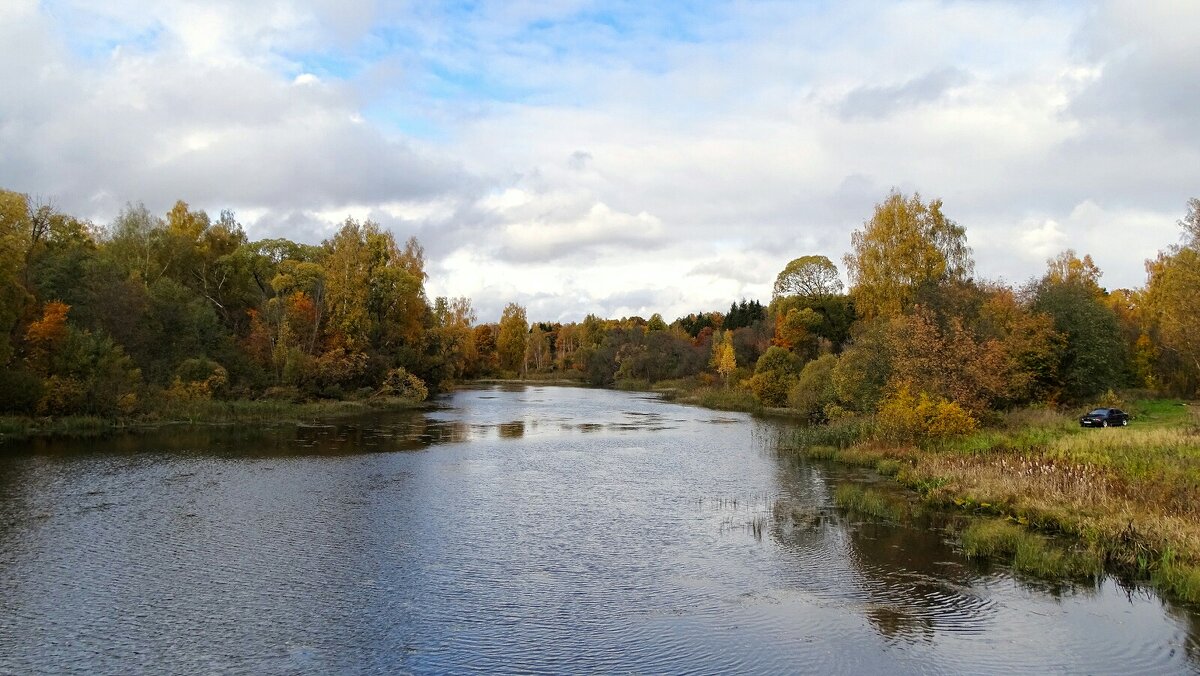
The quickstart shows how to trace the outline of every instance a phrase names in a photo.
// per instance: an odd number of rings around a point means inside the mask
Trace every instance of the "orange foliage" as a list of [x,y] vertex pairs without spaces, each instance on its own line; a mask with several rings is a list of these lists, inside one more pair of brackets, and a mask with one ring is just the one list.
[[44,306],[42,318],[31,323],[26,332],[26,339],[28,346],[28,360],[33,367],[40,370],[45,370],[49,357],[54,351],[67,338],[67,315],[71,306],[58,301],[50,301]]

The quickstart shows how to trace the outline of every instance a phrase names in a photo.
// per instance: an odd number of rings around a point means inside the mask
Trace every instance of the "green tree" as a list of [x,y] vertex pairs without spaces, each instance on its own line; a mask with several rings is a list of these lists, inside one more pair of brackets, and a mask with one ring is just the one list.
[[833,383],[833,373],[838,361],[837,355],[826,354],[806,364],[788,393],[787,402],[789,406],[800,411],[812,422],[823,422],[827,417],[826,410],[832,405],[836,404],[838,399],[836,390]]
[[795,295],[813,298],[840,294],[843,287],[837,268],[827,257],[818,255],[809,255],[791,260],[778,275],[774,284],[773,299],[785,296]]
[[758,400],[766,406],[781,407],[787,403],[788,392],[796,381],[803,365],[801,359],[794,354],[780,347],[772,346],[757,360],[754,374],[749,380],[749,388]]
[[[1087,261],[1077,259],[1071,251],[1048,262],[1048,272],[1033,288],[1032,310],[1046,314],[1053,319],[1055,330],[1065,337],[1058,377],[1064,396],[1073,401],[1082,400],[1109,389],[1120,386],[1128,358],[1116,315],[1104,300],[1103,293],[1094,280],[1099,276],[1088,271]],[[1064,269],[1087,271],[1081,274],[1059,274]]]

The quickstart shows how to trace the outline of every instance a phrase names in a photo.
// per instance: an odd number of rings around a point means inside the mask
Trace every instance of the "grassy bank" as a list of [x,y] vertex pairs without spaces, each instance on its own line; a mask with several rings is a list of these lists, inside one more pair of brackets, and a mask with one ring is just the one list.
[[170,424],[291,424],[356,416],[376,411],[401,410],[423,407],[426,403],[397,398],[374,398],[362,400],[323,400],[304,402],[281,400],[201,400],[165,402],[154,411],[136,416],[109,418],[90,416],[70,416],[47,418],[23,416],[0,416],[0,445],[39,436],[65,436],[82,437],[102,435],[120,431],[134,431]]
[[[996,425],[959,439],[917,446],[897,446],[872,441],[870,421],[860,420],[800,430],[794,435],[788,450],[806,456],[874,467],[918,492],[926,504],[956,509],[994,519],[963,532],[963,546],[968,555],[1001,558],[1027,571],[1075,576],[1102,563],[1132,577],[1151,580],[1170,595],[1200,603],[1200,408],[1177,401],[1144,401],[1129,406],[1136,418],[1129,428],[1081,429],[1075,417],[1047,410],[1012,412]],[[1065,554],[1047,548],[1044,534],[1075,543]]]
[[663,399],[677,403],[727,411],[739,411],[760,414],[767,411],[751,393],[741,388],[706,383],[696,378],[685,378],[681,379],[660,381],[653,383],[643,380],[618,380],[613,387],[620,390],[654,392],[660,394]]

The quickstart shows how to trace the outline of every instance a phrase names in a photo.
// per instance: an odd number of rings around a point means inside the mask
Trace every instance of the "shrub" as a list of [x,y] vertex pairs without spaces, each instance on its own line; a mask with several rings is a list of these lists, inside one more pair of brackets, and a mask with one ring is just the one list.
[[759,402],[766,406],[780,407],[788,403],[788,394],[796,379],[794,375],[780,371],[772,371],[758,372],[745,383]]
[[398,367],[389,370],[377,394],[379,396],[392,396],[416,402],[423,401],[428,397],[428,390],[425,384],[419,377],[410,373],[403,367]]
[[201,357],[186,359],[176,368],[174,379],[166,394],[168,398],[179,401],[187,401],[201,399],[210,399],[215,396],[223,395],[227,390],[229,378],[226,369],[218,363]]
[[757,360],[754,375],[749,378],[747,384],[752,393],[763,405],[778,407],[786,404],[789,391],[802,367],[801,359],[786,349],[773,345]]
[[84,385],[77,378],[58,376],[51,376],[44,382],[43,393],[41,398],[37,405],[37,414],[42,415],[63,415],[81,410],[86,402],[86,391]]
[[877,418],[876,434],[880,440],[903,443],[919,443],[965,435],[975,430],[979,423],[957,403],[929,397],[925,392],[915,396],[906,383],[882,402]]
[[839,358],[835,355],[827,354],[805,365],[796,381],[788,391],[788,405],[804,413],[811,421],[818,422],[832,418],[826,412],[829,407],[836,406],[837,393],[833,385],[832,374]]
[[33,412],[42,396],[42,381],[36,374],[24,369],[14,368],[10,369],[0,369],[0,410],[15,412]]

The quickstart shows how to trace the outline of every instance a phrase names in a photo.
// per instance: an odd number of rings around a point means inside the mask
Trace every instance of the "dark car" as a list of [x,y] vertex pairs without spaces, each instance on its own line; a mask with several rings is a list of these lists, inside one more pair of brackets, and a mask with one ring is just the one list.
[[1127,413],[1115,408],[1098,408],[1093,410],[1081,417],[1080,422],[1081,426],[1086,427],[1097,427],[1124,426],[1128,425],[1130,417]]

